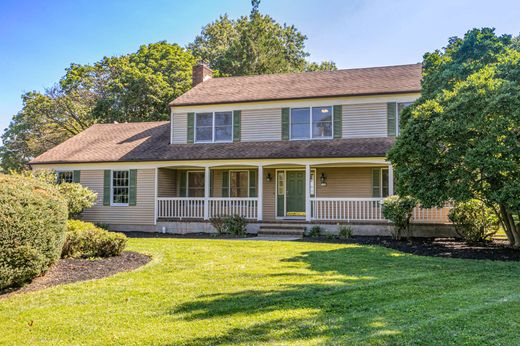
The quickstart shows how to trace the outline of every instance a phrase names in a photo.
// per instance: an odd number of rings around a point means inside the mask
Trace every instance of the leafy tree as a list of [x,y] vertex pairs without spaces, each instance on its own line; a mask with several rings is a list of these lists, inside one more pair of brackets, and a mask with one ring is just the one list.
[[305,71],[310,71],[308,72],[315,71],[332,71],[337,70],[336,64],[332,61],[324,61],[320,63],[319,64],[315,62],[309,63],[306,64]]
[[191,88],[192,67],[196,60],[191,53],[178,45],[163,42],[140,46],[137,52],[118,57],[106,57],[92,65],[71,64],[65,75],[56,86],[49,89],[44,93],[30,92],[23,95],[23,108],[12,120],[6,132],[2,135],[3,145],[0,149],[0,161],[4,170],[22,170],[30,159],[42,153],[96,123],[163,120],[168,119],[168,103]]
[[273,73],[298,72],[307,70],[330,69],[336,69],[335,64],[330,62],[308,64],[305,59],[309,54],[304,50],[306,37],[294,26],[282,25],[278,23],[270,16],[261,14],[258,9],[260,0],[252,0],[252,10],[249,16],[243,16],[235,20],[230,19],[227,15],[220,16],[218,20],[203,27],[202,31],[188,47],[198,59],[207,63],[213,69],[219,71],[220,75],[229,76],[252,75]]
[[448,201],[463,202],[476,198],[495,210],[512,245],[520,248],[520,147],[520,53],[511,42],[511,36],[497,37],[492,29],[475,29],[468,32],[463,39],[453,38],[444,50],[425,55],[423,86],[424,92],[420,99],[403,113],[401,135],[387,157],[394,163],[397,180],[397,192],[401,195],[410,195],[419,199],[420,203],[426,207],[441,206]]

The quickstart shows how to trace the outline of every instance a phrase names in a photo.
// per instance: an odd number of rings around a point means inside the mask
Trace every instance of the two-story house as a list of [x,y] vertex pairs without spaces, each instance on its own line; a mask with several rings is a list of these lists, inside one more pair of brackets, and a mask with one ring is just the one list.
[[[356,232],[367,234],[386,234],[389,227],[381,212],[381,199],[394,193],[392,165],[384,158],[399,132],[399,119],[401,110],[420,96],[421,64],[330,71],[219,78],[211,78],[211,69],[201,64],[194,67],[192,89],[170,103],[172,119],[168,122],[97,124],[32,160],[31,167],[57,170],[60,180],[79,182],[98,193],[98,204],[82,213],[85,220],[108,224],[114,229],[179,232],[202,232],[211,230],[208,220],[213,217],[237,214],[248,219],[250,231],[274,227],[304,227],[311,223],[322,224],[334,231],[337,223],[351,223]],[[414,216],[414,223],[441,232],[446,221],[446,209],[417,209]]]

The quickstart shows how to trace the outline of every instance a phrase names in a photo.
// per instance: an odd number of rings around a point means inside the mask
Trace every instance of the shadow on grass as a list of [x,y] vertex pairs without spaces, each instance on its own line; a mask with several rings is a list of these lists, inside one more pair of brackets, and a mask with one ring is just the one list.
[[[453,302],[460,304],[460,298],[466,295],[465,291],[485,278],[479,274],[483,269],[468,266],[465,261],[432,259],[407,255],[376,247],[353,247],[327,251],[315,251],[303,253],[299,256],[283,260],[287,263],[303,263],[310,271],[311,279],[320,278],[319,282],[285,285],[276,290],[249,290],[232,293],[201,296],[195,301],[184,304],[173,310],[173,314],[184,320],[207,320],[209,326],[218,318],[242,317],[256,315],[241,328],[231,328],[222,335],[196,338],[182,343],[186,345],[229,344],[266,342],[287,343],[314,340],[329,343],[394,343],[400,341],[413,342],[416,337],[414,333],[423,332],[427,341],[428,337],[428,317],[441,324],[447,319]],[[287,271],[268,275],[290,283],[290,276],[297,278],[302,273]]]

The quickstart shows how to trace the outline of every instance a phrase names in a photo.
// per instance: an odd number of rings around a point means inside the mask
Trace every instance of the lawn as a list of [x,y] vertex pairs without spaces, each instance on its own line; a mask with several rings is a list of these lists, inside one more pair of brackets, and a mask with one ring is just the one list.
[[149,264],[133,272],[118,274],[110,278],[61,286],[37,292],[17,295],[0,301],[0,344],[42,344],[63,345],[86,344],[107,345],[114,344],[195,345],[220,344],[424,344],[520,344],[520,263],[430,258],[404,254],[381,247],[291,242],[271,242],[226,240],[130,239],[129,250],[150,253],[154,258]]

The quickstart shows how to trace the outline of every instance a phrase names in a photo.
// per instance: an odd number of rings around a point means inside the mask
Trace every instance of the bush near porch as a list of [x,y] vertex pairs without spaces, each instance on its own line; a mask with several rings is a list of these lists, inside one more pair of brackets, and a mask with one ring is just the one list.
[[220,344],[244,345],[257,344],[311,345],[322,344],[422,345],[485,344],[508,345],[520,344],[518,330],[520,318],[520,267],[514,262],[445,259],[411,255],[378,246],[263,241],[140,238],[129,240],[129,250],[152,254],[152,262],[134,272],[122,273],[109,278],[61,286],[46,290],[0,299],[0,344],[106,345],[125,344],[213,345]]

